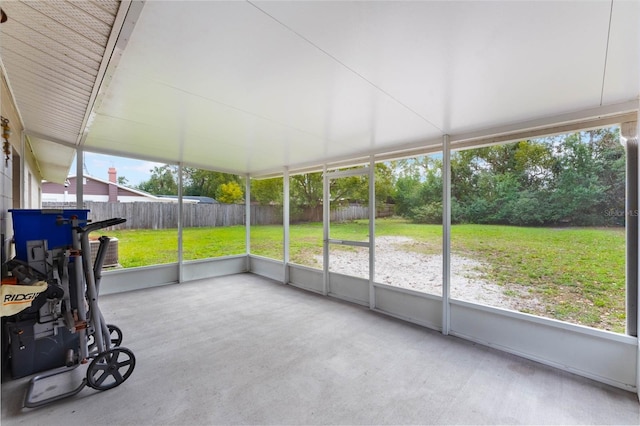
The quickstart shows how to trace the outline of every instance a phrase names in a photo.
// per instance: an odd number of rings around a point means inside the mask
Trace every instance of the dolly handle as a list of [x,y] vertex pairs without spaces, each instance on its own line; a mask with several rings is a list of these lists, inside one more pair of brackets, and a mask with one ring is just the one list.
[[113,218],[105,220],[91,223],[83,227],[82,226],[78,226],[75,228],[78,233],[89,233],[99,229],[108,228],[106,227],[114,226],[126,222],[126,218]]

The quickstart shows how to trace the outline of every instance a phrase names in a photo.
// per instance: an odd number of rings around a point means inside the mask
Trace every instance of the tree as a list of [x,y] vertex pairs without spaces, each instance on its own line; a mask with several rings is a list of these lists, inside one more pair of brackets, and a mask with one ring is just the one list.
[[177,172],[177,166],[164,165],[162,166],[156,166],[150,170],[151,176],[149,180],[142,182],[136,186],[136,189],[142,190],[154,195],[178,195]]
[[207,196],[215,199],[221,184],[232,182],[236,182],[243,188],[243,179],[237,175],[189,167],[183,167],[184,179],[184,195]]
[[[222,192],[227,199],[233,199],[232,203],[243,198],[243,179],[236,175],[189,167],[183,167],[183,194],[189,196],[206,196],[217,199]],[[149,180],[141,182],[136,188],[150,193],[156,195],[177,195],[178,191],[178,166],[164,165],[162,166],[157,166],[150,170],[151,174]],[[236,186],[226,187],[223,191],[220,185],[234,183]],[[240,195],[236,194],[240,190]]]
[[[605,128],[564,135],[454,152],[451,158],[452,196],[452,222],[528,225],[555,225],[559,224],[592,225],[622,224],[624,216],[604,214],[607,210],[625,211],[625,151],[618,142],[618,129]],[[419,158],[400,161],[395,197],[397,213],[419,222],[435,223],[440,221],[442,181],[437,158]]]
[[607,186],[601,182],[602,168],[608,166],[597,160],[599,155],[593,142],[593,135],[588,132],[569,134],[558,147],[559,156],[558,163],[555,171],[556,175],[551,198],[553,209],[553,220],[580,225],[594,225],[603,224],[604,215],[598,208],[606,198]]
[[[528,164],[536,163],[536,168],[543,171],[538,177],[537,181],[530,179],[522,185],[533,193],[538,202],[538,207],[531,205],[531,209],[543,210],[544,216],[537,212],[530,212],[546,224],[602,225],[606,222],[603,210],[609,194],[616,192],[612,183],[618,183],[618,189],[624,194],[624,151],[618,143],[615,129],[600,129],[558,136],[535,141],[537,150],[527,152]],[[621,203],[620,208],[624,210],[624,196],[618,193]]]
[[553,178],[553,170],[556,160],[553,155],[553,146],[548,143],[544,143],[528,140],[518,142],[516,151],[514,152],[515,170],[518,174],[522,184],[529,188],[536,190],[543,189],[548,186]]
[[331,204],[332,207],[354,203],[364,204],[368,203],[369,194],[368,189],[368,176],[362,175],[358,175],[356,176],[341,177],[329,180],[329,189]]
[[417,176],[402,176],[397,179],[396,186],[395,208],[396,214],[406,217],[411,217],[411,210],[420,205],[420,192],[422,184]]
[[390,162],[386,163],[375,163],[375,192],[376,204],[392,202],[395,197],[396,189],[395,191],[396,178],[394,172],[396,166],[395,162]]
[[[626,157],[624,147],[619,143],[620,137],[618,127],[592,130],[588,132],[590,141],[593,145],[593,150],[595,157],[595,161],[599,164],[598,171],[599,182],[606,187],[603,200],[600,205],[596,206],[596,210],[601,214],[612,210],[620,212],[625,211],[626,199]],[[606,225],[624,225],[626,216],[610,215],[605,213]]]
[[293,206],[306,207],[314,208],[323,203],[323,177],[321,172],[316,172],[290,176],[290,201]]
[[259,204],[264,205],[275,204],[282,205],[283,199],[283,178],[273,178],[271,179],[260,179],[262,180],[255,179],[251,181],[251,199],[258,202]]
[[431,156],[422,156],[414,159],[403,160],[398,162],[399,174],[396,183],[395,199],[396,207],[396,213],[420,223],[442,223],[442,158]]
[[118,176],[117,179],[117,183],[120,185],[124,186],[128,186],[129,181],[128,180],[126,177],[122,176]]
[[237,203],[243,201],[243,190],[237,182],[233,182],[224,183],[220,185],[216,194],[216,199],[222,203],[232,204]]

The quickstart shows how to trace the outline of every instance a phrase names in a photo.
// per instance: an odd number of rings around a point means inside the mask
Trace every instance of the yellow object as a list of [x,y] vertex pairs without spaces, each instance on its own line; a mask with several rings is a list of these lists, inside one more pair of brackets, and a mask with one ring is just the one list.
[[32,285],[0,285],[1,295],[0,316],[8,316],[16,314],[29,307],[30,307],[33,301],[39,294],[47,289],[48,285],[45,281],[40,281]]

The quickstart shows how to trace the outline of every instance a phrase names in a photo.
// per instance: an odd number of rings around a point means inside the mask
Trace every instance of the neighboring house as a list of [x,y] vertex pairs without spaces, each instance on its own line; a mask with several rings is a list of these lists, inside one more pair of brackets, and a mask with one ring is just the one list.
[[[213,198],[204,196],[183,196],[183,200],[186,202],[193,201],[191,202],[196,202],[199,204],[219,204],[219,202]],[[172,200],[177,201],[178,197],[177,195],[158,195],[159,198],[168,199]]]
[[[109,179],[108,181],[95,177],[86,175],[82,177],[83,181],[83,201],[102,202],[177,202],[177,199],[161,198],[140,190],[130,188],[117,183],[117,173],[115,168],[111,167],[109,170]],[[64,184],[55,183],[46,181],[42,183],[42,202],[69,203],[76,202],[76,176],[69,176]]]

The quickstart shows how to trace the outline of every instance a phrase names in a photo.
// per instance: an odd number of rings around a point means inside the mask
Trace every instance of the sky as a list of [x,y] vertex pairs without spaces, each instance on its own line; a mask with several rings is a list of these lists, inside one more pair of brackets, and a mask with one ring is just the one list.
[[[108,180],[108,170],[111,166],[116,168],[118,177],[123,176],[128,180],[127,185],[132,186],[137,185],[143,181],[148,180],[150,176],[150,171],[153,167],[163,165],[162,163],[112,156],[87,152],[84,152],[84,173],[101,179]],[[75,158],[69,171],[69,175],[76,175],[76,162]]]
[[[155,162],[101,154],[86,152],[84,154],[84,173],[104,180],[108,180],[108,169],[115,166],[117,173],[117,177],[126,177],[128,186],[135,186],[150,178],[150,172],[154,167],[164,165],[164,163],[159,163]],[[75,157],[68,174],[71,176],[76,176],[76,163]],[[430,155],[435,158],[441,158],[442,154],[439,153]]]

